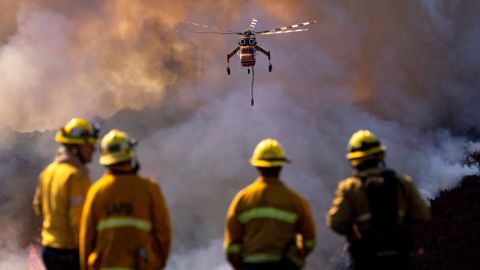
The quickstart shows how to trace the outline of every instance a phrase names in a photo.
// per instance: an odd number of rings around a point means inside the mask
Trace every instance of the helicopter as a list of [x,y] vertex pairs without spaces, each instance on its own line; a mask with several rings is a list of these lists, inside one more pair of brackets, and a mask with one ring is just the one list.
[[268,57],[269,62],[268,69],[270,73],[272,71],[271,56],[270,51],[264,49],[257,44],[256,35],[267,35],[288,33],[308,31],[308,28],[301,28],[305,26],[316,23],[316,21],[309,21],[298,24],[271,29],[270,30],[256,31],[254,29],[258,21],[258,18],[253,18],[248,29],[247,29],[242,32],[238,31],[223,31],[216,29],[218,28],[191,22],[185,22],[189,24],[201,27],[213,29],[215,31],[195,31],[195,33],[206,34],[229,34],[238,35],[238,45],[232,52],[227,54],[227,64],[226,71],[229,76],[231,72],[230,65],[230,59],[236,54],[239,56],[241,68],[247,68],[247,72],[249,75],[252,70],[251,95],[251,106],[254,106],[253,90],[254,74],[254,68],[256,61],[256,55],[258,51],[264,54]]

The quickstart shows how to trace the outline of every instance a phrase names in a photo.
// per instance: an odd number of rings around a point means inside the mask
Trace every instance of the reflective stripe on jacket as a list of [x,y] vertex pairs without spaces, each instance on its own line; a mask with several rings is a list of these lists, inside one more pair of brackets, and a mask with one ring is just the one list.
[[[327,214],[326,219],[327,226],[337,232],[346,236],[349,241],[361,240],[362,231],[363,232],[370,227],[371,215],[368,204],[367,190],[361,179],[355,175],[340,182],[337,189],[330,209]],[[430,211],[426,203],[422,198],[415,187],[410,177],[396,174],[395,177],[397,178],[400,185],[397,190],[398,194],[398,200],[397,204],[398,210],[398,224],[403,225],[406,221],[413,222],[419,222],[427,220],[430,216]],[[360,173],[363,177],[380,177],[385,169],[379,168]]]
[[171,228],[169,216],[164,198],[159,186],[155,181],[144,178],[134,173],[120,174],[113,174],[108,172],[93,185],[88,193],[82,217],[80,248],[81,269],[104,269],[108,270],[125,269],[160,269],[164,267],[169,254],[171,238]]
[[275,262],[280,260],[284,257],[288,257],[300,265],[303,265],[303,255],[311,251],[315,244],[315,230],[312,215],[306,200],[283,184],[279,179],[259,177],[255,182],[238,193],[232,202],[227,215],[224,246],[227,255],[238,254],[245,263],[256,263]]
[[46,167],[40,175],[33,201],[33,206],[36,213],[42,217],[42,244],[53,248],[74,249],[78,249],[79,239],[79,228],[82,209],[83,205],[90,183],[87,169],[80,162],[77,158],[67,151],[64,147],[59,147],[55,161]]

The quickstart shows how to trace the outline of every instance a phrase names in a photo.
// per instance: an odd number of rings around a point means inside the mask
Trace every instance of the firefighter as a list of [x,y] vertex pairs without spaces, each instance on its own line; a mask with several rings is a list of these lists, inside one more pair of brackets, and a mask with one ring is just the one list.
[[42,244],[44,248],[42,256],[47,270],[66,269],[79,269],[79,256],[78,245],[80,218],[83,205],[90,183],[89,175],[85,165],[91,161],[98,133],[98,127],[81,118],[73,118],[56,133],[55,140],[62,144],[58,150],[54,161],[41,172],[34,197],[33,204],[36,214],[42,217]]
[[335,194],[332,205],[326,217],[327,226],[336,232],[345,236],[349,244],[348,249],[350,256],[350,269],[360,270],[367,269],[410,269],[410,253],[413,248],[413,239],[411,231],[413,224],[426,221],[430,216],[430,210],[415,187],[410,177],[399,174],[390,169],[386,168],[384,159],[386,148],[380,142],[376,135],[367,130],[360,130],[353,134],[348,144],[348,152],[346,156],[355,171],[353,175],[340,182]]
[[270,269],[275,270],[288,270],[301,269],[307,256],[315,246],[315,230],[312,215],[307,201],[298,194],[286,186],[279,177],[283,165],[289,162],[285,156],[284,152],[279,142],[270,138],[261,141],[256,147],[250,160],[250,164],[257,168],[260,175],[256,181],[239,192],[233,200],[227,213],[224,246],[227,259],[236,270]]
[[155,270],[164,268],[169,254],[171,238],[171,229],[169,216],[164,198],[159,186],[155,180],[143,177],[138,174],[139,164],[136,158],[135,150],[136,140],[130,137],[124,132],[113,129],[102,138],[101,145],[101,152],[99,163],[106,167],[106,172],[91,188],[88,193],[82,216],[80,235],[80,263],[83,270],[89,269]]

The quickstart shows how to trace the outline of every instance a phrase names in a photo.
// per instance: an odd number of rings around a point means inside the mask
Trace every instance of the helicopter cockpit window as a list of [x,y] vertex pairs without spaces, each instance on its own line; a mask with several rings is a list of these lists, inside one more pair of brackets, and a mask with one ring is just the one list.
[[242,39],[238,42],[242,45],[245,45],[246,44],[246,40],[244,39]]
[[249,40],[249,44],[252,45],[254,45],[256,43],[255,39],[251,38]]

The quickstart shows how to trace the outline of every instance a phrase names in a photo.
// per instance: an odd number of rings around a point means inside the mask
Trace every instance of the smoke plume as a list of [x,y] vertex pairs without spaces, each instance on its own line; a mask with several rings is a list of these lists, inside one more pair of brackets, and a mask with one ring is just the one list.
[[[343,239],[324,228],[324,218],[339,180],[348,176],[351,171],[344,157],[349,136],[358,129],[371,129],[387,147],[387,164],[400,172],[411,175],[425,197],[433,197],[439,190],[452,187],[465,175],[478,174],[478,167],[465,161],[469,152],[478,151],[480,43],[480,3],[466,0],[353,1],[349,0],[297,1],[245,1],[240,5],[227,1],[202,0],[191,3],[170,0],[110,1],[23,0],[17,1],[0,0],[0,172],[2,176],[0,194],[0,266],[24,270],[25,246],[38,238],[38,219],[34,219],[30,204],[38,173],[51,159],[55,150],[54,130],[73,116],[95,118],[102,123],[104,135],[112,127],[124,130],[139,139],[138,153],[143,174],[158,179],[167,198],[174,227],[174,250],[167,269],[230,269],[223,258],[222,243],[225,212],[235,193],[256,178],[256,171],[246,162],[257,142],[266,136],[280,140],[293,164],[284,167],[282,177],[287,184],[308,198],[315,215],[319,242],[307,265],[307,269],[342,269],[344,262],[342,251]],[[250,76],[233,57],[230,64],[232,76],[225,75],[225,55],[236,48],[236,36],[193,34],[196,29],[181,22],[192,21],[226,30],[241,31],[248,27],[252,17],[259,18],[256,31],[317,19],[309,32],[257,37],[258,45],[272,52],[273,73],[267,72],[268,60],[258,53],[255,69],[255,107],[249,107]],[[91,164],[92,179],[97,179],[103,170],[98,164]]]

